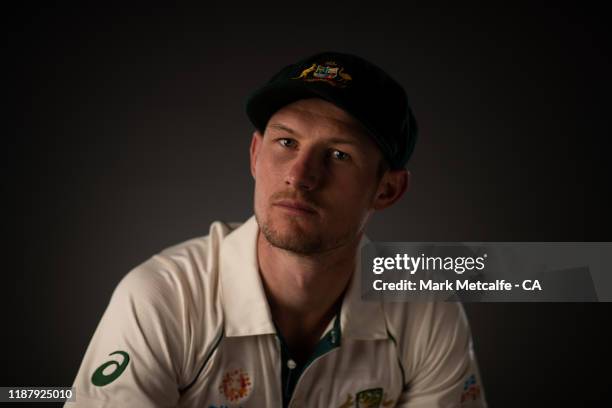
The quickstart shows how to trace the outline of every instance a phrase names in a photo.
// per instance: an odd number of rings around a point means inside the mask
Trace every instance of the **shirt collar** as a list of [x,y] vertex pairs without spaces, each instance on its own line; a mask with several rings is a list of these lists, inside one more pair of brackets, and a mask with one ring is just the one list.
[[[221,244],[220,261],[220,290],[225,319],[225,335],[230,337],[272,334],[276,332],[260,275],[257,258],[257,238],[259,230],[255,217],[253,215],[249,220],[228,235]],[[370,340],[388,338],[382,305],[376,301],[362,301],[360,295],[360,251],[358,251],[356,270],[352,277],[344,297],[340,314],[340,327],[343,338]],[[369,240],[364,236],[360,248]]]
[[361,249],[371,241],[364,235],[357,250],[356,268],[351,278],[342,304],[340,316],[340,325],[343,338],[363,340],[370,340],[385,339],[388,337],[384,312],[380,301],[365,301],[361,299]]
[[229,337],[268,334],[276,333],[268,304],[259,272],[256,249],[258,230],[256,219],[253,215],[248,221],[228,235],[221,244],[220,265],[221,298],[225,317],[225,335]]

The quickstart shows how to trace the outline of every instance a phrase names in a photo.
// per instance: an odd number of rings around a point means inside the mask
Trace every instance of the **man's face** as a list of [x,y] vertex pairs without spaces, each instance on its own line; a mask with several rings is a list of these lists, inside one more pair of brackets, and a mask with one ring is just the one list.
[[361,233],[370,214],[376,206],[376,197],[380,192],[381,178],[376,174],[383,156],[357,120],[341,109],[323,99],[303,99],[286,106],[274,114],[270,119],[263,136],[258,131],[254,134],[251,147],[251,170],[255,180],[255,194],[254,199],[255,213],[261,231],[271,245],[301,254],[314,254],[328,251],[353,242]]

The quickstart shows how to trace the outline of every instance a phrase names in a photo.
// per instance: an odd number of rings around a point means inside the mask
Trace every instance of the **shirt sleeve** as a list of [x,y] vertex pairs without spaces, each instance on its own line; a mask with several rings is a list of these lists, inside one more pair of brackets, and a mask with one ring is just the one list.
[[153,258],[126,275],[116,288],[89,345],[74,382],[76,401],[65,403],[67,408],[89,407],[174,407],[179,399],[179,380],[184,357],[182,344],[185,313],[181,307],[180,293],[174,274],[161,262]]
[[485,408],[487,405],[475,354],[470,329],[462,304],[454,302],[432,302],[427,304],[420,304],[417,316],[413,316],[409,331],[413,333],[404,340],[402,358],[407,368],[406,387],[395,406],[400,408],[471,407]]

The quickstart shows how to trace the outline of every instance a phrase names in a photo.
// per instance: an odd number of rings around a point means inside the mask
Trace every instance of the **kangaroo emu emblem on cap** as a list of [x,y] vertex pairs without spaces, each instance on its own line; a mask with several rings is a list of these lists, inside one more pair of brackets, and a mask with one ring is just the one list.
[[347,86],[352,79],[351,75],[345,72],[344,67],[340,66],[333,61],[328,61],[322,64],[313,63],[311,66],[303,70],[298,76],[291,79],[300,79],[307,82],[323,81],[333,86],[341,87],[342,88]]

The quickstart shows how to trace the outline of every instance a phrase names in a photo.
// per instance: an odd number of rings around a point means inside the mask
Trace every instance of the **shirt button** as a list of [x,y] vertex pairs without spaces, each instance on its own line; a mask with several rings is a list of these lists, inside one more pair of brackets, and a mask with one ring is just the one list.
[[291,359],[287,360],[287,367],[291,370],[295,369],[297,365],[295,361]]

